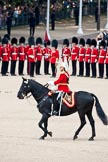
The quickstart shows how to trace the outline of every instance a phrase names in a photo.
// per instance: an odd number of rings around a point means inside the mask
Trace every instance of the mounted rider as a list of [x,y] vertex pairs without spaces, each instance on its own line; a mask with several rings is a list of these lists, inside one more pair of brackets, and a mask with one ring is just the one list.
[[[58,93],[57,100],[61,97],[61,99],[62,99],[64,92],[69,94],[70,96],[71,94],[71,92],[68,85],[69,83],[69,75],[66,69],[66,66],[64,62],[63,61],[60,65],[60,74],[58,79],[54,81],[49,81],[48,84],[53,86],[56,85],[58,86],[57,89],[56,93],[57,92]],[[58,113],[58,105],[54,104],[56,106],[53,107],[53,111],[52,115],[57,115]]]

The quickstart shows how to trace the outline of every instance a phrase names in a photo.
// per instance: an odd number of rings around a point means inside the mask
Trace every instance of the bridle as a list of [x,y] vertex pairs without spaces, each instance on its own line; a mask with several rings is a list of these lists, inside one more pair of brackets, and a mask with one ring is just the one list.
[[[29,96],[28,93],[22,93],[25,95],[26,99],[30,98],[32,96],[32,92]],[[40,97],[34,98],[37,100],[38,100],[44,97],[47,93],[43,93]],[[37,92],[41,90],[42,88],[42,87],[39,89],[34,93],[33,92],[34,95],[38,93]],[[48,87],[49,86],[48,83],[44,85],[44,87]],[[27,82],[26,85],[27,86],[30,88],[30,86]]]

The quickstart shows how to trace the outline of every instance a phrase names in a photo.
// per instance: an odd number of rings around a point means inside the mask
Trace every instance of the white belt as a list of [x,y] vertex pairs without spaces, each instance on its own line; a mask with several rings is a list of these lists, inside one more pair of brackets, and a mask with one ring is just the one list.
[[99,58],[104,58],[104,56],[99,56]]
[[91,55],[91,57],[96,57],[96,55]]
[[12,55],[16,55],[18,53],[12,53]]
[[105,57],[108,58],[108,56]]
[[69,56],[68,54],[63,54],[64,57]]
[[79,54],[79,56],[84,56],[84,54]]
[[71,53],[72,55],[76,55],[76,53]]
[[85,56],[90,56],[90,54],[86,54]]
[[43,55],[39,53],[36,55],[41,55],[39,56]]
[[20,53],[20,55],[24,55],[26,53]]
[[35,57],[32,55],[28,55],[30,56],[28,57],[33,59]]
[[44,56],[51,56],[49,54],[45,54]]
[[8,55],[8,53],[3,53],[3,55]]

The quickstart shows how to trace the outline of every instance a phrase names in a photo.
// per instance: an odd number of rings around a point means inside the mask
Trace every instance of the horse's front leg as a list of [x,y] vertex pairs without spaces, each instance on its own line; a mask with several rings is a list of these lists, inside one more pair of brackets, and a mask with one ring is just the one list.
[[[47,114],[43,114],[43,115],[39,123],[39,127],[44,131],[44,135],[39,138],[41,139],[45,139],[46,136],[47,138],[47,134],[52,137],[52,132],[48,132],[47,128],[48,126],[48,120],[49,116]],[[44,124],[44,128],[43,126]]]

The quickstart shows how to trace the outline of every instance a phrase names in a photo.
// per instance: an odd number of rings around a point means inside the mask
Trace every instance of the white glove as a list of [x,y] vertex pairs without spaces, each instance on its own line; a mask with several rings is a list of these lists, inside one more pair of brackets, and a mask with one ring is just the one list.
[[48,81],[49,86],[50,85],[54,85],[54,81]]

